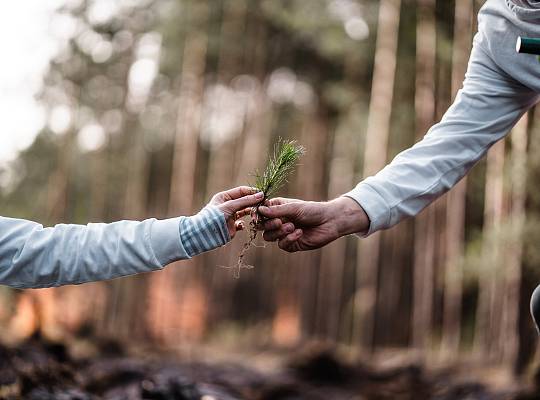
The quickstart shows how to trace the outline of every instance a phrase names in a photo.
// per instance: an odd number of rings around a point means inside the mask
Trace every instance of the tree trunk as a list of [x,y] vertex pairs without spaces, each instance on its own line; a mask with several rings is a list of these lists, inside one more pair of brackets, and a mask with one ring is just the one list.
[[[306,199],[320,201],[327,195],[326,191],[328,186],[325,181],[325,171],[327,159],[327,149],[329,135],[328,118],[327,111],[318,106],[318,109],[305,112],[303,116],[300,143],[305,143],[309,150],[303,158],[296,179],[298,191]],[[319,289],[319,281],[321,270],[321,251],[299,253],[299,267],[296,278],[300,288],[300,302],[303,316],[302,327],[304,333],[311,335],[317,332],[317,300]]]
[[[184,42],[178,99],[178,108],[175,132],[168,211],[169,216],[190,215],[197,210],[195,197],[197,177],[197,164],[201,117],[201,108],[204,90],[208,37],[206,30],[209,10],[205,1],[198,4],[186,4],[186,11],[192,19],[196,17],[203,29],[190,31],[185,37]],[[189,261],[190,267],[184,266],[176,268],[171,268],[151,275],[152,308],[148,320],[158,320],[168,313],[181,300],[178,294],[184,291],[188,286],[189,277],[199,260],[194,259]],[[161,324],[162,329],[154,329],[154,334],[171,343],[170,324]],[[178,315],[176,321],[185,317]],[[174,285],[168,284],[173,279]],[[176,340],[181,340],[178,334]]]
[[[110,329],[122,337],[130,337],[147,338],[146,326],[144,317],[146,309],[146,297],[148,286],[148,276],[142,275],[137,275],[118,280],[114,280],[110,282],[115,310],[116,316],[110,320]],[[123,214],[126,219],[135,220],[141,220],[145,218],[147,205],[147,197],[149,170],[149,160],[143,142],[143,132],[138,129],[135,120],[135,116],[130,115],[131,122],[128,122],[130,139],[129,148],[129,170],[124,198],[124,209]]]
[[[363,176],[369,176],[374,174],[384,167],[387,160],[387,151],[397,58],[397,50],[401,0],[381,0],[379,8],[378,28],[375,55],[375,60],[365,146]],[[359,242],[359,252],[357,260],[357,292],[355,296],[355,320],[353,328],[354,339],[362,348],[370,350],[373,344],[375,309],[376,302],[380,239],[380,233],[376,233],[370,237]]]
[[[229,88],[232,78],[239,73],[239,67],[242,62],[241,54],[236,51],[239,42],[245,34],[246,25],[247,5],[245,0],[237,0],[224,3],[223,15],[221,21],[219,56],[215,80],[219,84]],[[235,291],[237,280],[231,278],[235,272],[231,269],[228,277],[223,270],[216,273],[214,266],[219,267],[233,267],[236,263],[236,258],[239,251],[235,251],[238,244],[242,244],[243,233],[239,233],[240,240],[235,240],[226,253],[229,257],[224,257],[221,251],[211,253],[205,256],[206,262],[210,267],[208,278],[211,282],[210,295],[213,300],[212,305],[213,310],[212,317],[216,322],[230,318],[234,309]],[[246,126],[240,126],[236,132],[227,132],[230,136],[221,138],[216,141],[210,139],[208,169],[205,194],[208,199],[217,192],[233,186],[235,176],[236,166],[239,138]],[[246,180],[251,170],[243,171]],[[211,117],[205,114],[205,118]],[[220,113],[220,109],[215,112]],[[205,102],[209,99],[205,98]]]
[[[444,266],[445,270],[443,322],[443,331],[441,347],[443,358],[453,358],[458,354],[460,341],[461,327],[462,282],[463,276],[461,263],[463,258],[464,248],[465,210],[466,196],[466,178],[463,178],[447,196],[446,262]],[[456,93],[462,86],[467,66],[467,62],[472,45],[473,5],[473,0],[457,0],[455,6],[454,38],[452,68],[452,93],[455,99]]]
[[[435,206],[431,205],[415,219],[415,232],[413,277],[412,344],[416,349],[424,350],[428,347],[432,329],[435,252]],[[416,68],[415,109],[416,119],[416,139],[421,139],[433,124],[435,115],[435,71],[436,49],[435,0],[417,0]]]
[[525,223],[525,211],[527,168],[528,116],[526,113],[512,131],[511,138],[512,147],[511,158],[511,204],[509,212],[509,219],[512,237],[507,240],[504,271],[505,279],[504,299],[501,326],[500,348],[502,352],[503,361],[514,370],[517,365],[517,360],[519,345],[520,290],[521,286],[523,246],[523,231]]
[[[169,211],[170,215],[187,214],[194,212],[194,205],[197,159],[200,127],[201,107],[204,89],[204,74],[206,66],[206,60],[208,40],[206,32],[193,32],[187,36],[184,49],[182,71],[180,82],[179,102],[173,159],[173,169],[171,179],[171,190],[169,204]],[[208,11],[208,5],[200,5],[205,18]]]
[[505,142],[502,140],[494,145],[488,153],[487,162],[485,190],[484,220],[482,249],[483,261],[479,273],[479,289],[475,331],[474,348],[476,354],[482,357],[489,356],[492,348],[493,340],[497,337],[498,327],[494,320],[496,316],[492,312],[501,312],[494,305],[497,299],[496,290],[500,272],[500,255],[499,237],[503,214],[504,194],[503,180],[505,148]]
[[[341,319],[341,302],[343,295],[343,288],[344,270],[346,262],[346,250],[347,242],[344,238],[330,244],[322,249],[317,305],[317,330],[323,337],[335,341],[339,339],[339,331]],[[352,186],[354,177],[354,148],[349,144],[354,141],[353,134],[347,127],[337,127],[332,152],[332,160],[330,166],[329,186],[327,195],[330,200],[344,193]]]

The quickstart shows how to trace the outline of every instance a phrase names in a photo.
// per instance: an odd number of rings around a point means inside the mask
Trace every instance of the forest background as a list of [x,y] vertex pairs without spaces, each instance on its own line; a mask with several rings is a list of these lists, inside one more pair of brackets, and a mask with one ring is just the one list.
[[[27,218],[47,225],[166,217],[196,213],[215,192],[252,181],[252,173],[263,166],[279,137],[298,140],[308,150],[300,168],[281,195],[311,200],[329,200],[344,193],[422,137],[447,110],[462,83],[482,1],[464,0],[206,0],[65,1],[49,18],[58,45],[35,96],[44,113],[44,121],[32,144],[0,165],[0,213],[5,216]],[[287,349],[316,340],[368,358],[393,350],[429,361],[459,362],[465,359],[504,366],[509,371],[523,373],[533,362],[538,340],[528,311],[528,298],[540,279],[540,118],[534,110],[524,117],[505,141],[498,143],[459,185],[416,217],[366,240],[348,236],[318,251],[289,255],[270,244],[253,250],[248,261],[256,267],[237,278],[219,265],[234,265],[243,238],[217,251],[173,265],[160,272],[110,281],[53,289],[22,291],[0,288],[0,336],[7,342],[23,339],[39,329],[47,338],[62,339],[90,329],[95,335],[175,349],[215,346],[237,349]],[[14,133],[2,130],[0,146]]]

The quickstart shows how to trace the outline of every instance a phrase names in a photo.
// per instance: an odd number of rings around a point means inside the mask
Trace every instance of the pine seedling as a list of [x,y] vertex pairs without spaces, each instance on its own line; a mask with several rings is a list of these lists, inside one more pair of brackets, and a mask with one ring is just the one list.
[[305,153],[305,148],[293,140],[284,140],[280,138],[274,148],[274,150],[263,172],[258,171],[254,174],[255,178],[255,182],[252,186],[264,194],[263,200],[252,209],[248,240],[244,244],[238,258],[235,268],[235,277],[239,278],[241,269],[248,269],[254,268],[244,262],[244,258],[248,251],[255,243],[257,237],[259,224],[264,221],[264,217],[259,213],[258,208],[273,196],[286,184],[289,177],[294,171],[298,165],[299,160]]
[[287,183],[287,179],[294,171],[298,164],[300,157],[305,154],[305,150],[303,146],[298,145],[296,141],[292,140],[284,140],[280,139],[274,148],[274,152],[262,174],[258,172],[255,175],[255,182],[254,187],[264,193],[265,200],[270,198]]

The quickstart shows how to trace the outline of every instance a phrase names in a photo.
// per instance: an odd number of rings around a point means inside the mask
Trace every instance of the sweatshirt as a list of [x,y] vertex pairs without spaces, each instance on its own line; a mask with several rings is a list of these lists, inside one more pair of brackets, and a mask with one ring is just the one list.
[[67,225],[63,224],[47,228],[35,222],[12,218],[0,217],[0,284],[18,288],[41,288],[103,280],[161,269],[171,262],[190,258],[198,254],[226,244],[230,239],[225,217],[219,209],[213,206],[208,206],[195,216],[174,218],[162,220],[150,219],[143,221],[122,221],[108,224],[102,223],[84,225]]
[[428,205],[455,185],[486,153],[493,144],[504,138],[521,117],[525,113],[538,102],[540,90],[540,64],[536,56],[516,53],[516,41],[519,36],[540,37],[540,2],[533,0],[488,0],[480,10],[478,18],[479,23],[462,88],[440,122],[432,127],[421,141],[399,154],[383,169],[375,175],[368,177],[345,195],[355,200],[367,213],[370,223],[366,236],[380,230],[389,228],[407,217],[414,216]]

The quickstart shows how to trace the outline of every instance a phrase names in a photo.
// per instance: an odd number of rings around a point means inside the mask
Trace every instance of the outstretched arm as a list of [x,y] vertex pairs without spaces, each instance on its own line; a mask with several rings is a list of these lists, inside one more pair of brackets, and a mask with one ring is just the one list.
[[357,201],[367,213],[371,222],[368,234],[391,227],[406,217],[418,214],[421,210],[456,184],[488,150],[493,144],[505,136],[525,112],[537,102],[539,95],[503,72],[479,44],[475,44],[471,56],[463,88],[458,93],[455,101],[443,118],[441,122],[432,127],[423,139],[413,147],[401,153],[386,167],[374,176],[366,179],[346,195]]
[[123,221],[109,224],[69,225],[58,225],[52,228],[45,228],[40,224],[30,221],[0,217],[0,284],[21,288],[35,288],[56,286],[102,280],[160,269],[173,261],[190,258],[198,254],[226,244],[242,226],[237,219],[250,211],[245,209],[261,201],[263,194],[253,194],[253,188],[240,187],[215,195],[210,204],[194,216],[162,220],[150,219],[143,221]]
[[[432,127],[423,139],[411,148],[401,153],[388,165],[374,176],[367,178],[345,196],[355,201],[358,216],[354,222],[356,232],[367,235],[382,229],[387,229],[407,217],[416,215],[429,204],[456,184],[488,150],[493,144],[504,137],[524,113],[538,101],[538,94],[509,76],[496,64],[480,42],[476,40],[471,56],[463,89],[458,92],[456,99],[439,124]],[[279,240],[282,248],[291,252],[318,247],[306,245],[307,238],[300,239],[300,232],[287,233],[277,218],[287,221],[297,229],[312,232],[313,225],[304,225],[305,215],[313,209],[308,202],[278,208],[261,209],[262,213],[272,219],[264,226],[268,240]],[[319,204],[326,215],[324,221],[337,215],[344,215],[351,206],[342,200]],[[323,244],[335,239],[335,235],[316,242]],[[333,223],[339,226],[348,226],[349,222],[344,220],[343,224]]]

